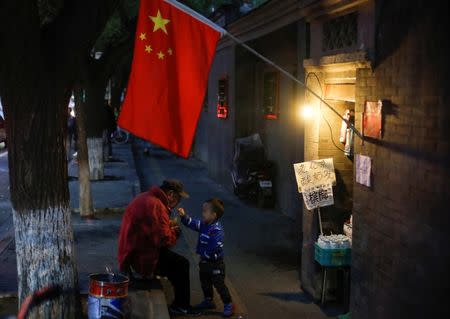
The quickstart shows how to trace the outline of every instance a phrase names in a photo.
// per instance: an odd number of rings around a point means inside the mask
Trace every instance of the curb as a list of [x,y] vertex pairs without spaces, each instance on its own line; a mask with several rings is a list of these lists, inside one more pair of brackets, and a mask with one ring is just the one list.
[[3,293],[5,294],[0,294],[0,299],[14,298],[18,298],[18,294],[16,293]]
[[0,239],[0,255],[8,248],[14,239],[14,232],[12,228],[5,233],[3,237],[3,238]]
[[[99,215],[118,214],[124,213],[126,207],[107,207],[105,208],[94,208],[94,216]],[[80,209],[78,208],[72,208],[71,211],[72,214],[80,214]]]

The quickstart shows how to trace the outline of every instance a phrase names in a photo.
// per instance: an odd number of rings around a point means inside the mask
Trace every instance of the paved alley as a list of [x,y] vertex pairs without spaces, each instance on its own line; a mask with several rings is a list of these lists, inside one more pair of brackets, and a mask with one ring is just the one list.
[[[327,314],[301,291],[299,279],[299,266],[296,227],[294,221],[273,210],[263,210],[244,203],[227,190],[209,178],[206,170],[201,162],[194,159],[185,160],[170,154],[158,148],[151,148],[149,156],[143,155],[143,144],[138,142],[133,146],[136,162],[136,166],[143,191],[154,185],[159,185],[165,178],[177,178],[184,182],[186,190],[190,193],[190,198],[180,203],[192,216],[199,217],[202,201],[216,196],[225,202],[225,213],[222,221],[226,232],[225,246],[227,274],[235,300],[241,308],[239,312],[252,319],[277,318],[287,319],[308,318],[312,319],[329,318],[332,314]],[[196,234],[184,228],[182,238],[174,249],[191,260],[192,284],[192,303],[197,303],[203,299],[197,273],[197,260],[194,255],[194,246],[196,242]],[[188,246],[190,251],[186,251]]]

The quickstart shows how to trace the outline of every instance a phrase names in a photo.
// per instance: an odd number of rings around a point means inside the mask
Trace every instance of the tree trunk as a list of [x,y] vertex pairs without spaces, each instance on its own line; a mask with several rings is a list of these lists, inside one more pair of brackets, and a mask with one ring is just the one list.
[[104,177],[104,172],[103,149],[103,137],[88,137],[87,140],[89,162],[90,174],[90,180],[102,180]]
[[107,80],[107,77],[103,77],[97,74],[97,69],[95,64],[88,67],[88,76],[86,92],[86,101],[87,105],[86,112],[86,124],[87,142],[89,153],[89,160],[91,180],[100,180],[104,178],[103,136],[103,132],[107,127],[107,118],[105,106],[105,92]]
[[104,162],[108,162],[109,160],[110,153],[109,144],[109,139],[108,135],[109,131],[104,129],[102,138],[103,140],[103,158]]
[[111,92],[111,104],[115,112],[119,113],[121,108],[122,100],[122,95],[124,91],[124,87],[127,85],[128,77],[130,73],[130,68],[132,67],[128,63],[124,63],[125,65],[118,69],[116,73],[113,78]]
[[[65,144],[67,129],[67,106],[70,94],[61,85],[58,81],[47,73],[38,71],[22,78],[20,95],[13,89],[6,89],[2,97],[5,102],[8,125],[10,187],[14,221],[19,285],[19,305],[29,295],[38,289],[51,285],[59,285],[65,288],[78,289],[73,237],[69,204],[68,178]],[[76,318],[76,295],[66,295],[36,307],[29,318]]]
[[[42,210],[27,209],[13,210],[15,234],[17,266],[19,283],[18,291],[20,304],[29,294],[46,286],[58,284],[64,289],[74,289],[77,285],[77,276],[74,258],[74,246],[71,221],[70,209],[67,205],[60,207],[50,207]],[[77,297],[74,293],[67,296],[63,296],[55,301],[45,303],[33,309],[28,318],[74,318],[76,313]]]
[[[8,152],[11,200],[13,208],[19,287],[18,295],[20,306],[26,297],[38,289],[53,285],[77,291],[78,287],[69,201],[67,162],[65,147],[67,131],[67,107],[73,80],[79,70],[76,65],[80,56],[89,52],[119,2],[115,0],[99,0],[95,1],[66,1],[54,18],[44,24],[38,1],[0,1],[0,37],[1,41],[0,58],[0,87],[7,120]],[[55,299],[47,301],[34,308],[28,318],[59,318],[70,319],[79,317],[80,310],[77,294],[66,294]]]
[[88,156],[88,150],[85,123],[86,121],[85,109],[86,105],[82,102],[80,89],[76,93],[75,103],[77,120],[78,140],[78,154],[77,158],[78,164],[79,198],[79,203],[80,215],[84,217],[90,217],[94,215],[93,203],[92,198],[90,179],[90,172]]

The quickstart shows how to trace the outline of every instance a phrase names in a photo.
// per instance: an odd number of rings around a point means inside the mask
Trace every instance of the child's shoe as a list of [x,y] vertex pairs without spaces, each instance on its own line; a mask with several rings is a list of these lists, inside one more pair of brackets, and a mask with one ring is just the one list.
[[235,305],[232,303],[227,303],[229,304],[224,304],[223,318],[224,317],[231,317],[235,312]]
[[193,307],[196,309],[203,310],[209,310],[214,309],[217,307],[212,299],[204,299],[201,303]]

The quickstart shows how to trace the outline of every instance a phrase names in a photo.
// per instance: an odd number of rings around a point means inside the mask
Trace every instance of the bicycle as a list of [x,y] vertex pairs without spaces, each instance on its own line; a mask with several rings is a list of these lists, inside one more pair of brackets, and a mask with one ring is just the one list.
[[125,144],[128,142],[130,135],[131,134],[124,130],[119,127],[117,127],[115,131],[111,134],[111,142],[118,145]]

